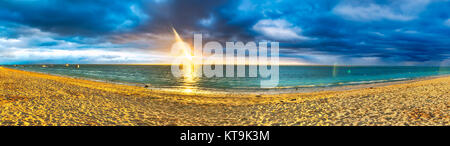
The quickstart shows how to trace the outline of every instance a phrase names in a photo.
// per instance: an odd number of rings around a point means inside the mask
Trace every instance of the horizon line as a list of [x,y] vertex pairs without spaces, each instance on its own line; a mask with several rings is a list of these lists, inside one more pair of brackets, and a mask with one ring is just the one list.
[[[414,66],[433,67],[450,67],[450,64],[449,66],[433,65],[353,65],[337,64],[332,65],[324,64],[293,64],[287,63],[289,64],[279,64],[279,66]],[[173,64],[161,63],[123,63],[125,64],[119,63],[96,63],[76,64],[72,64],[66,63],[70,65],[143,65],[141,66],[149,65],[153,65],[158,66],[156,65],[165,66],[169,66]],[[35,65],[65,65],[67,64],[54,63],[55,64],[51,63],[46,64],[44,63],[38,63],[34,64],[0,64],[0,66],[12,66],[16,65],[16,66]],[[248,64],[233,64],[236,65],[250,65]],[[254,65],[263,65],[261,64],[251,64]],[[230,65],[228,64],[219,64],[222,65]],[[204,65],[209,65],[207,64],[201,64]],[[265,65],[269,65],[271,64],[267,64]]]

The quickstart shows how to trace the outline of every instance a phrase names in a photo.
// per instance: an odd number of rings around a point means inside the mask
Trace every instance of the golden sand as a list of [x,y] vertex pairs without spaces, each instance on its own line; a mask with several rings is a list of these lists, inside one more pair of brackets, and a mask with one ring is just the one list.
[[450,121],[449,113],[450,97],[450,77],[444,77],[408,83],[343,91],[328,91],[271,95],[207,93],[188,93],[158,90],[150,90],[143,87],[113,84],[16,70],[0,67],[0,125],[444,125],[448,126]]

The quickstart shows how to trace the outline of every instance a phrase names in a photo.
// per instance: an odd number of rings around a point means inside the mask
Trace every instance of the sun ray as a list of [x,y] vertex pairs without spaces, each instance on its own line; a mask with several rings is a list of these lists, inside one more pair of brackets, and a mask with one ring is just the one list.
[[193,85],[196,81],[194,76],[195,76],[193,59],[192,50],[190,46],[186,43],[183,40],[174,28],[172,27],[173,32],[175,37],[175,40],[177,43],[180,42],[184,45],[181,45],[183,52],[184,56],[186,59],[185,63],[184,61],[183,64],[183,70],[184,88],[186,88],[182,91],[191,93],[195,87]]

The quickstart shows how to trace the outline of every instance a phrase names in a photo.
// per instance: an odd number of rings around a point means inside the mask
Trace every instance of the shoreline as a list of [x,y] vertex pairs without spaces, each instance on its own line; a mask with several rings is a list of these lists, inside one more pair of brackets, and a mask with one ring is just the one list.
[[196,93],[174,92],[148,89],[141,87],[107,83],[63,77],[0,67],[0,125],[29,125],[40,126],[44,125],[89,126],[109,125],[136,126],[156,126],[160,125],[169,126],[279,126],[312,126],[341,125],[354,126],[375,125],[379,126],[410,125],[437,125],[446,126],[450,125],[450,76],[431,78],[407,83],[340,91],[327,91],[300,93],[266,94],[216,93]]
[[[357,89],[369,88],[386,86],[400,84],[410,83],[425,80],[433,79],[442,77],[446,77],[450,76],[450,74],[444,74],[440,75],[426,76],[424,77],[408,78],[400,80],[389,80],[381,82],[365,83],[349,85],[323,86],[299,87],[278,87],[267,89],[238,88],[223,89],[219,88],[189,88],[194,92],[206,94],[208,93],[217,94],[255,94],[259,95],[264,94],[278,94],[301,93],[309,93],[327,91],[343,91]],[[146,84],[137,83],[121,82],[112,81],[82,77],[69,76],[67,75],[54,74],[43,72],[32,71],[16,69],[5,67],[9,69],[22,71],[34,73],[38,73],[52,76],[56,76],[68,78],[84,80],[113,84],[133,86],[146,88],[150,90],[158,90],[175,93],[179,92],[183,93],[182,88],[159,87]]]

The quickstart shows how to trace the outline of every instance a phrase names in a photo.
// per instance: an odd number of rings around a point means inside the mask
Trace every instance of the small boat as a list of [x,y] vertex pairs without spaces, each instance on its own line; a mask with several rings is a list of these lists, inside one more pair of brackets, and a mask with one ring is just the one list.
[[48,66],[44,65],[41,65],[41,67],[46,68]]

